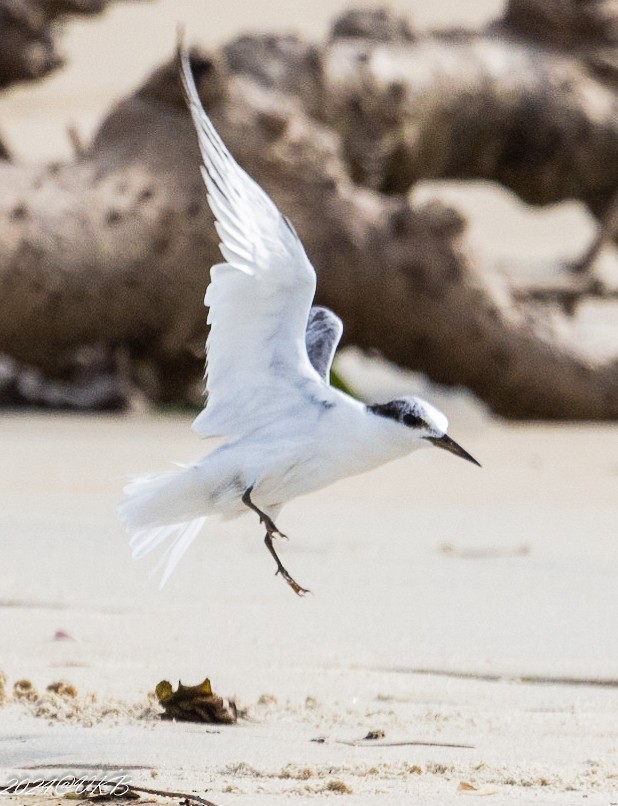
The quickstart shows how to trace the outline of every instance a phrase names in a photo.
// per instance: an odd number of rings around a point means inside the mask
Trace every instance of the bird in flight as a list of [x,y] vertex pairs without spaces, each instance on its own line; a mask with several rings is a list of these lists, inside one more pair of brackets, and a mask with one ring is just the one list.
[[206,406],[193,422],[193,428],[202,438],[221,438],[225,441],[200,461],[171,472],[135,479],[126,488],[118,512],[128,531],[134,558],[140,558],[163,544],[167,546],[161,560],[161,588],[208,518],[217,515],[227,519],[253,512],[266,531],[265,542],[279,573],[296,594],[309,592],[294,580],[278,558],[272,539],[285,536],[275,524],[282,507],[288,500],[324,487],[345,476],[363,473],[427,445],[441,448],[478,465],[476,461],[447,434],[448,421],[444,414],[420,398],[407,395],[384,404],[367,405],[329,385],[330,368],[343,330],[341,320],[327,308],[312,307],[317,276],[292,225],[263,190],[233,159],[201,105],[187,54],[179,48],[180,75],[195,128],[203,162],[201,167],[224,261],[212,267],[205,300],[210,328],[207,344]]

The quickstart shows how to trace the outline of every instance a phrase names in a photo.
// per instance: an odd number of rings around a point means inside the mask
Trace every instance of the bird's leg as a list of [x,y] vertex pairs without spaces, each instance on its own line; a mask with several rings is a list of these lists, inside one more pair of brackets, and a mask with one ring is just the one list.
[[274,536],[287,537],[278,530],[272,519],[260,510],[251,500],[250,495],[253,487],[249,487],[242,496],[242,500],[244,504],[258,514],[261,523],[265,525],[267,532],[264,540],[265,544],[275,561],[277,566],[276,574],[280,574],[287,583],[297,595],[302,596],[311,591],[302,587],[295,581],[287,571],[281,562],[274,548],[272,537]]
[[282,537],[287,540],[288,536],[279,531],[275,525],[274,521],[264,512],[255,505],[251,499],[251,493],[254,487],[248,487],[245,491],[242,498],[242,501],[245,506],[257,513],[260,517],[260,523],[263,523],[266,528],[267,533],[272,537]]
[[260,510],[252,501],[250,497],[253,488],[251,485],[244,493],[241,500],[248,507],[258,514],[261,523],[266,527],[268,535],[282,537],[280,538],[288,539],[286,534],[280,532],[270,517]]
[[297,595],[302,596],[310,592],[309,590],[302,587],[293,579],[282,564],[274,548],[271,535],[268,531],[264,539],[264,541],[266,546],[273,557],[277,565],[277,569],[276,574],[280,574]]

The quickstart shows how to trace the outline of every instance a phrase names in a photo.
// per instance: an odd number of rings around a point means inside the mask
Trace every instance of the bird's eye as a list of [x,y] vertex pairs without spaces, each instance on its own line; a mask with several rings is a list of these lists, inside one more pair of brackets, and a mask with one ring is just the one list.
[[403,417],[403,422],[406,426],[414,428],[420,428],[426,425],[423,419],[419,416],[413,413],[406,413]]

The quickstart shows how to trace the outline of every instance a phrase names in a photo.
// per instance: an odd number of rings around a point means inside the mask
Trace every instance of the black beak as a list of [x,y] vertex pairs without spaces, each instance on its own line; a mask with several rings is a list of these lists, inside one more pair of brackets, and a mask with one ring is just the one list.
[[446,434],[441,437],[426,437],[426,439],[436,446],[452,453],[480,467],[481,467],[480,463],[477,461],[451,438]]

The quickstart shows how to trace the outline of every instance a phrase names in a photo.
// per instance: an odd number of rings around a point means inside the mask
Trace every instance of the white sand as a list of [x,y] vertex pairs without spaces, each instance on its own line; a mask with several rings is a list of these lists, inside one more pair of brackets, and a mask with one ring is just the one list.
[[[518,676],[610,681],[618,668],[618,624],[615,608],[618,433],[611,427],[500,426],[477,417],[467,427],[456,404],[453,434],[485,464],[483,470],[428,451],[291,504],[284,511],[280,525],[293,537],[280,551],[290,569],[315,595],[300,601],[274,574],[253,519],[208,528],[162,594],[148,572],[149,562],[133,563],[113,509],[125,475],[198,456],[203,446],[190,432],[188,417],[125,417],[5,416],[0,424],[3,558],[0,586],[0,658],[10,680],[27,677],[40,689],[58,678],[72,681],[80,691],[79,708],[47,701],[45,709],[14,703],[0,709],[0,760],[5,772],[55,765],[46,771],[129,767],[133,782],[153,785],[149,770],[158,770],[155,786],[207,790],[216,804],[298,802],[336,795],[326,787],[338,780],[351,790],[344,802],[363,804],[383,795],[385,802],[443,803],[475,796],[456,792],[461,780],[489,790],[493,803],[590,803],[607,804],[618,783],[617,690],[608,686],[515,682]],[[208,674],[219,693],[236,696],[252,718],[239,726],[218,728],[160,723],[143,710],[147,693],[161,678],[195,684]],[[412,746],[354,747],[338,742],[359,739],[374,728],[386,731],[385,740],[473,744],[473,750]],[[75,640],[52,640],[59,629]],[[267,693],[277,701],[257,703]]]

